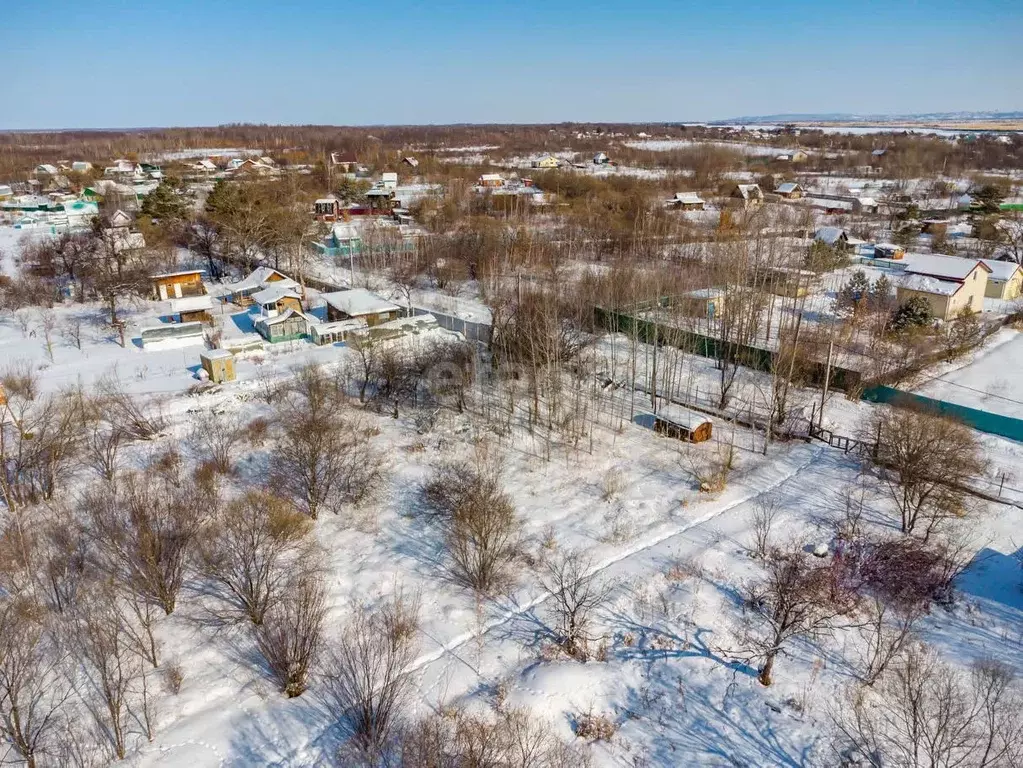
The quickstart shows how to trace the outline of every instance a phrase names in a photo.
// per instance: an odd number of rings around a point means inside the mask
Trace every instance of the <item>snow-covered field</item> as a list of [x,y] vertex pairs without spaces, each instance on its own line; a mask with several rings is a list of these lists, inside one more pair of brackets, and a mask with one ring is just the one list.
[[[870,527],[891,532],[890,509],[857,459],[817,442],[764,442],[762,434],[713,418],[714,440],[693,446],[661,436],[644,426],[645,396],[618,391],[611,415],[602,411],[612,396],[594,398],[588,436],[550,443],[523,421],[497,431],[475,410],[440,409],[431,428],[410,408],[397,415],[352,403],[385,460],[387,482],[370,504],[315,520],[313,535],[325,554],[328,603],[326,646],[335,641],[359,600],[378,605],[400,586],[423,596],[409,717],[462,705],[477,711],[521,706],[598,766],[835,766],[828,710],[854,682],[853,661],[863,645],[853,628],[792,642],[778,661],[775,685],[763,687],[745,650],[743,587],[763,574],[761,562],[749,555],[754,509],[769,499],[781,508],[773,533],[778,543],[829,544],[850,497],[865,491]],[[315,677],[307,694],[285,699],[272,683],[248,625],[211,626],[208,595],[199,576],[191,572],[174,613],[155,625],[161,656],[184,671],[180,693],[157,692],[155,738],[150,742],[134,732],[128,766],[174,768],[269,766],[300,768],[332,764],[341,738],[336,716],[326,708]],[[131,391],[159,398],[170,425],[145,451],[185,445],[193,426],[212,410],[243,422],[275,413],[262,397],[269,380],[286,380],[298,365],[354,362],[352,349],[299,342],[276,345],[258,359],[238,361],[238,380],[201,395],[189,394],[200,347],[155,352],[142,350],[131,340],[167,311],[156,301],[126,309],[129,342],[123,349],[104,327],[99,305],[57,307],[58,328],[82,320],[82,349],[58,332],[48,352],[38,312],[0,318],[0,344],[6,365],[24,361],[38,372],[44,391],[90,382],[113,369]],[[522,522],[524,555],[510,588],[480,600],[449,576],[442,533],[418,514],[421,484],[440,461],[469,459],[483,438],[503,460],[502,484]],[[934,608],[918,631],[945,659],[960,665],[994,654],[1013,667],[1023,666],[1023,604],[1018,587],[1019,508],[994,504],[979,506],[978,542],[987,556],[959,581],[963,597],[955,609]],[[609,601],[595,615],[607,659],[580,662],[552,652],[550,600],[536,580],[537,563],[552,551],[584,551],[590,572],[612,587]],[[947,381],[991,390],[984,377],[1001,377],[1008,393],[1023,364],[1021,334],[1006,330],[967,365],[944,376]],[[647,381],[657,353],[619,336],[600,340],[596,349],[615,381]],[[702,493],[693,469],[731,444],[738,458],[725,488]],[[876,407],[831,394],[825,424],[851,436]],[[681,355],[677,391],[713,392],[719,374],[711,360]],[[261,481],[273,459],[273,444],[239,450],[233,492]],[[464,317],[486,321],[490,310],[472,297],[418,291],[416,302]],[[587,742],[574,735],[578,718],[587,713],[606,715],[618,728],[612,740]],[[1023,462],[1023,445],[984,437],[985,448],[999,467]],[[764,397],[764,377],[743,372],[735,397]],[[248,332],[249,313],[234,312],[221,318],[228,336]],[[5,272],[19,235],[0,229]],[[794,411],[818,397],[809,391],[793,394]]]
[[1023,394],[1020,387],[1020,376],[1023,371],[1023,332],[1009,328],[1005,328],[996,333],[984,346],[965,361],[958,361],[934,372],[914,391],[926,396],[1023,420]]

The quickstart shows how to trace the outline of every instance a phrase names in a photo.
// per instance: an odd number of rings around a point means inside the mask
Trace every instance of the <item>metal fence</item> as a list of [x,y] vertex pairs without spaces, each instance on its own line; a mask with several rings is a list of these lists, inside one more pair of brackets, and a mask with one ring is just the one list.
[[862,396],[864,400],[904,407],[919,407],[956,418],[971,427],[979,431],[1023,442],[1023,420],[965,406],[912,393],[882,385],[878,385],[865,390]]
[[412,307],[413,316],[429,314],[436,318],[439,326],[448,330],[460,333],[468,340],[490,345],[492,333],[492,326],[487,324],[469,321],[459,317],[438,312],[434,310],[420,307]]

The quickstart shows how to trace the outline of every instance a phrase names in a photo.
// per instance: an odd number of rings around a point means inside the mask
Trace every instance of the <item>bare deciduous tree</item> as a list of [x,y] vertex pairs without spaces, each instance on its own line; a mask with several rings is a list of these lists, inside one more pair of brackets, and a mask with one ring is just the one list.
[[832,718],[837,730],[839,751],[846,754],[853,753],[868,765],[880,768],[894,765],[916,768],[952,767],[989,768],[1018,765],[1023,755],[1023,721],[1019,686],[1011,669],[999,662],[981,661],[968,676],[941,662],[927,647],[909,647],[883,676],[876,689],[862,688],[852,690],[848,707],[833,709]]
[[752,522],[752,531],[753,535],[752,552],[753,556],[762,559],[766,558],[770,551],[772,530],[775,522],[782,509],[780,502],[775,497],[765,497],[761,496],[756,499],[753,505]]
[[208,462],[218,473],[229,475],[233,469],[235,449],[245,440],[245,432],[241,423],[236,419],[214,411],[210,411],[199,416],[194,425],[190,438],[202,460]]
[[441,521],[446,533],[446,543],[456,577],[481,594],[491,594],[506,584],[509,577],[509,569],[518,551],[520,523],[510,500],[500,486],[500,462],[481,451],[474,464],[450,464],[439,467],[425,486],[426,499]]
[[122,760],[127,753],[130,730],[130,719],[137,709],[134,693],[140,677],[144,674],[141,660],[132,648],[122,614],[109,600],[109,595],[97,594],[82,607],[77,618],[76,637],[80,659],[91,678],[100,699],[100,706],[89,708],[97,724],[109,740],[115,756]]
[[360,755],[371,760],[382,758],[390,749],[395,730],[400,724],[411,689],[411,680],[407,670],[414,658],[417,646],[419,599],[418,594],[407,595],[399,588],[385,605],[375,612],[362,605],[357,606],[336,645],[330,653],[324,678],[325,693],[335,709],[335,715],[349,723],[350,741]]
[[126,391],[115,370],[102,376],[97,383],[95,390],[106,419],[110,425],[131,439],[140,440],[150,440],[162,432],[166,427],[166,422],[162,415],[152,407],[141,402]]
[[614,584],[603,581],[593,572],[592,563],[579,552],[566,551],[557,553],[544,563],[540,581],[551,602],[550,610],[554,618],[558,641],[569,655],[584,660],[588,657],[588,644],[596,639],[590,632],[593,612],[605,604]]
[[47,630],[40,609],[23,601],[12,600],[0,607],[0,746],[5,744],[30,768],[49,764],[47,760],[56,758],[67,704],[72,692],[63,666],[63,654]]
[[750,638],[753,646],[763,660],[759,672],[759,681],[766,686],[771,684],[775,660],[786,644],[796,637],[812,635],[829,629],[834,618],[850,609],[843,593],[836,593],[834,575],[830,566],[817,564],[796,547],[787,552],[775,551],[766,563],[766,578],[762,581],[748,585],[746,589],[746,605],[753,609],[761,622],[761,629]]
[[293,499],[314,520],[322,508],[339,513],[345,504],[361,502],[378,487],[382,479],[382,460],[372,446],[371,436],[357,419],[344,415],[345,399],[338,382],[329,379],[316,368],[308,368],[300,371],[293,388],[283,399],[279,406],[278,420],[281,436],[274,454],[273,471],[274,486]]
[[256,626],[262,623],[268,609],[278,601],[291,573],[302,569],[309,554],[305,542],[311,527],[310,521],[289,503],[268,493],[250,492],[244,498],[234,501],[223,510],[202,537],[199,546],[201,563],[205,574],[225,590],[229,600]]
[[119,481],[94,490],[84,498],[85,510],[91,518],[101,564],[111,577],[140,595],[157,603],[168,615],[173,612],[177,596],[184,579],[185,569],[210,500],[197,484],[179,483],[151,471],[128,475]]
[[304,573],[285,588],[280,600],[268,609],[261,624],[256,627],[257,644],[281,690],[289,698],[300,696],[307,688],[309,676],[320,651],[322,642],[322,626],[326,610],[325,595],[322,579],[316,574]]
[[877,410],[870,423],[868,439],[878,439],[877,459],[885,486],[900,515],[900,528],[903,533],[921,536],[925,541],[950,519],[967,514],[966,495],[962,488],[975,476],[983,472],[983,464],[975,434],[963,424],[950,418],[922,411],[902,408]]

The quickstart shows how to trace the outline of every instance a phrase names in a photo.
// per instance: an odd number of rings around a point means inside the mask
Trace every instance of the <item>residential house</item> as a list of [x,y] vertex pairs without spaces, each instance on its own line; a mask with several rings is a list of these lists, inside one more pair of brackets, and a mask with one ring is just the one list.
[[301,311],[290,308],[281,313],[272,317],[261,316],[254,324],[255,330],[269,342],[275,343],[300,339],[308,337],[314,320]]
[[419,167],[419,160],[414,157],[410,156],[402,157],[402,163],[410,167],[415,168]]
[[398,184],[398,174],[395,172],[385,172],[381,174],[380,186],[385,189],[392,190],[396,189]]
[[803,195],[803,191],[800,185],[795,182],[786,182],[779,185],[773,192],[786,199],[800,199]]
[[99,215],[99,208],[98,203],[80,200],[62,203],[63,213],[66,218],[66,225],[68,229],[86,229],[92,225],[92,220]]
[[340,201],[335,197],[317,199],[314,203],[314,215],[317,220],[327,222],[331,222],[336,221],[340,213]]
[[268,317],[274,317],[290,309],[302,312],[302,297],[296,289],[273,284],[251,295],[251,301],[253,305],[258,306],[262,315]]
[[768,291],[774,295],[795,298],[809,295],[819,284],[820,276],[813,271],[794,267],[776,267],[769,270]]
[[985,295],[990,298],[1006,300],[1013,300],[1019,298],[1023,284],[1023,269],[1016,262],[988,259],[981,260],[991,271],[988,277]]
[[559,159],[551,155],[546,155],[532,161],[532,166],[536,168],[547,169],[555,169],[560,165]]
[[326,304],[326,313],[328,321],[339,321],[353,319],[362,319],[370,327],[399,318],[401,311],[399,306],[365,289],[352,289],[352,290],[327,293],[320,295]]
[[507,183],[501,174],[491,173],[489,174],[482,174],[477,181],[477,186],[487,188],[495,188],[502,187]]
[[92,162],[83,161],[73,161],[70,167],[71,171],[78,173],[86,173],[91,171],[93,167]]
[[365,193],[369,207],[371,213],[388,212],[399,202],[395,200],[395,192],[393,187],[375,186]]
[[597,152],[593,158],[593,164],[598,165],[605,165],[610,163],[610,158],[606,153],[602,152]]
[[115,254],[131,253],[140,251],[146,247],[144,235],[139,232],[134,232],[126,227],[106,227],[101,230],[101,237],[106,246]]
[[705,202],[696,192],[677,192],[674,196],[665,201],[667,206],[683,210],[704,210],[705,206]]
[[165,301],[169,299],[198,296],[206,293],[205,287],[202,281],[203,269],[193,269],[152,275],[150,279],[153,287],[153,295],[154,299]]
[[15,195],[13,189],[10,185],[4,184],[0,184],[0,200],[6,200],[11,198]]
[[982,261],[949,256],[914,254],[906,260],[903,276],[897,285],[897,298],[900,304],[912,297],[921,297],[927,302],[934,317],[943,320],[951,320],[957,317],[965,310],[980,312],[983,308],[983,300],[987,291],[987,279],[993,270]]
[[211,159],[201,159],[193,166],[195,170],[208,174],[215,173],[218,169],[216,164]]
[[331,228],[330,232],[322,242],[314,243],[315,247],[326,256],[350,256],[360,253],[362,248],[362,240],[358,230],[353,224],[344,222],[336,222]]
[[240,306],[250,306],[253,302],[253,295],[266,288],[274,286],[279,288],[296,290],[299,294],[303,294],[299,283],[282,273],[272,268],[264,266],[256,269],[242,280],[230,286],[230,290],[227,296],[228,300]]
[[764,199],[763,193],[758,184],[737,184],[731,194],[731,198],[740,201],[740,206],[747,210],[760,207],[763,203]]
[[55,166],[51,164],[41,164],[37,165],[34,172],[36,176],[57,176],[59,173],[59,169]]
[[118,228],[129,227],[134,223],[134,219],[131,215],[120,209],[116,209],[113,213],[106,217],[106,226],[110,228]]
[[330,162],[332,166],[346,174],[354,173],[357,167],[358,163],[356,154],[351,151],[336,151],[330,153]]
[[854,212],[861,213],[876,214],[879,209],[879,205],[876,199],[869,197],[854,197],[852,201]]
[[850,247],[848,234],[846,230],[840,227],[829,226],[820,228],[815,232],[814,241],[822,243],[843,252],[848,251]]

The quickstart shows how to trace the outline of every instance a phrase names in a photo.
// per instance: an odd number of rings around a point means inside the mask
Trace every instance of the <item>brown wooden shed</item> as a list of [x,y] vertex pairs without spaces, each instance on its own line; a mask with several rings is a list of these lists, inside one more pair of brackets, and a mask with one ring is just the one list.
[[712,423],[706,416],[677,405],[668,404],[660,406],[657,413],[651,415],[653,419],[653,429],[657,432],[669,437],[695,443],[706,441],[712,437]]

